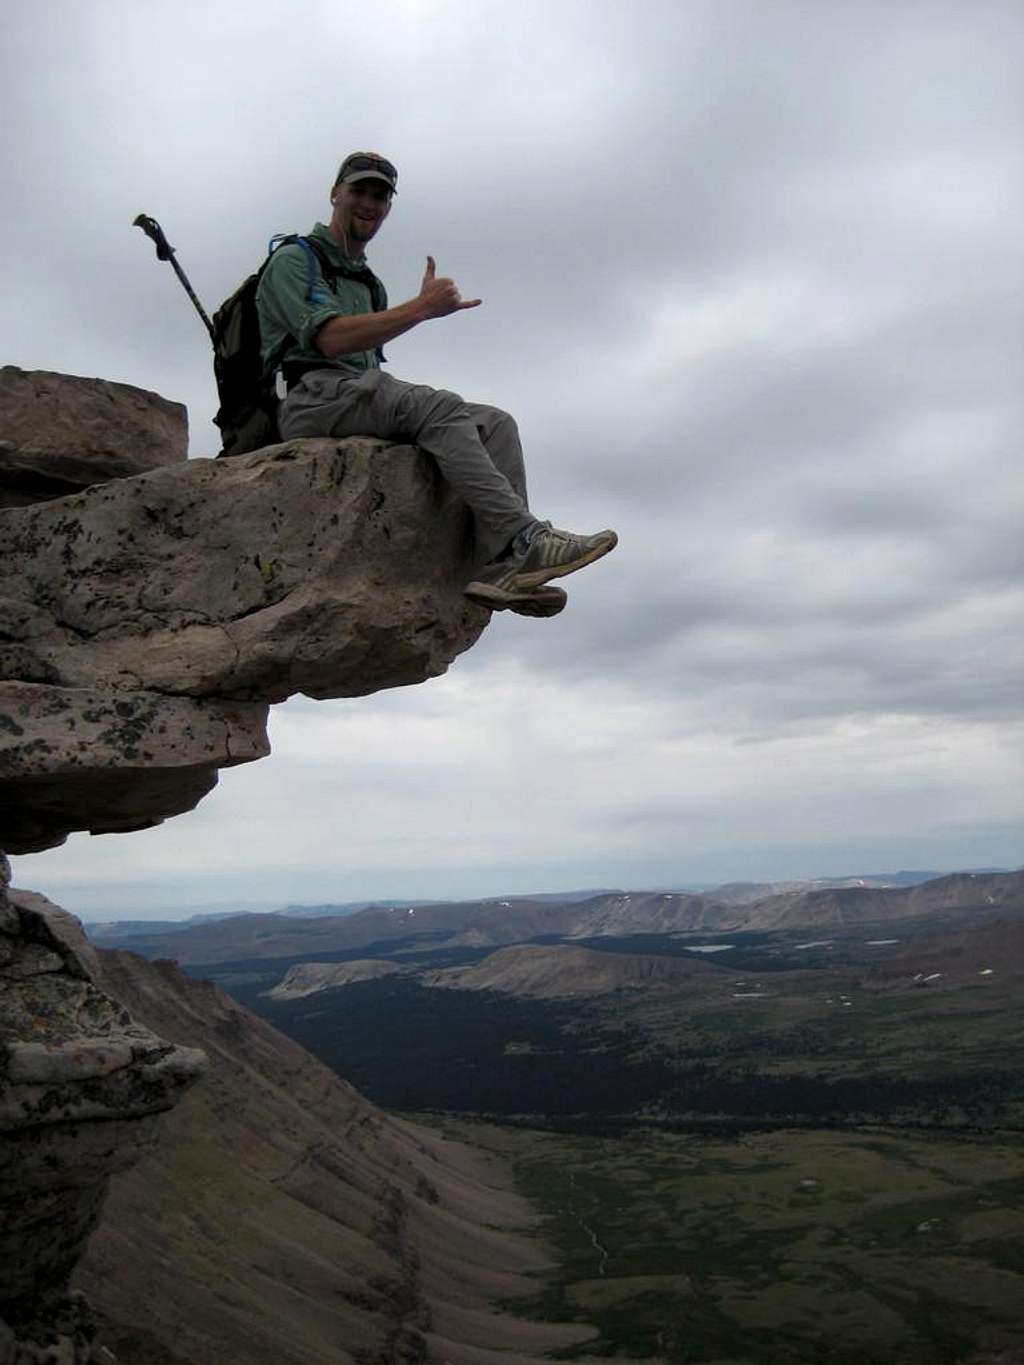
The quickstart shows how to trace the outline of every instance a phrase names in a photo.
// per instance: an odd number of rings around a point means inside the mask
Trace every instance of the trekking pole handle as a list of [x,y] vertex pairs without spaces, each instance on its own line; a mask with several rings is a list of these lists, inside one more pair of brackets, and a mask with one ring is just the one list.
[[155,243],[158,260],[169,262],[204,324],[212,342],[216,345],[214,329],[210,319],[175,256],[175,249],[170,246],[162,229],[156,219],[144,214],[138,214],[132,224],[139,227]]
[[169,244],[162,229],[157,221],[149,215],[139,214],[133,221],[133,225],[141,228],[148,237],[155,243],[158,260],[170,260],[173,256],[174,250]]

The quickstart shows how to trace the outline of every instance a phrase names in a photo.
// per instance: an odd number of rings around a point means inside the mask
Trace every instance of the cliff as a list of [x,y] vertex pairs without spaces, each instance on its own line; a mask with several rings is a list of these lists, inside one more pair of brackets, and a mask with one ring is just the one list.
[[[125,1214],[96,1244],[106,1269],[82,1275],[112,1312],[151,1324],[165,1314],[192,1361],[421,1359],[432,1334],[445,1344],[456,1307],[429,1308],[415,1230],[433,1222],[433,1237],[467,1247],[462,1283],[471,1318],[482,1303],[483,1282],[468,1265],[485,1250],[455,1187],[446,1202],[426,1174],[430,1142],[391,1125],[297,1049],[259,1066],[285,1044],[227,1003],[159,968],[119,959],[102,967],[73,919],[41,897],[10,891],[8,854],[57,846],[71,831],[127,832],[192,808],[215,783],[219,768],[265,757],[267,706],[299,692],[314,698],[354,696],[435,677],[476,640],[489,615],[461,596],[475,556],[470,516],[415,448],[367,440],[290,442],[232,460],[186,460],[185,409],[130,386],[6,367],[0,373],[0,1217],[0,1365],[85,1365],[114,1359],[96,1339],[92,1308],[68,1280],[99,1217],[111,1176],[137,1164]],[[232,1240],[243,1202],[264,1239],[237,1248],[234,1292],[185,1258],[181,1242],[157,1235],[188,1208],[191,1234],[209,1248]],[[264,1252],[280,1265],[280,1302],[296,1294],[312,1316],[308,1341],[262,1329],[269,1294]],[[203,1047],[213,1056],[212,1080],[197,1108],[181,1108],[156,1166],[148,1161],[159,1121],[204,1071]],[[205,1311],[177,1312],[184,1292],[198,1305],[218,1300],[219,1328]],[[174,1359],[174,1351],[153,1338],[139,1358]],[[145,1251],[155,1245],[184,1260],[169,1267]],[[225,1142],[254,1153],[255,1165],[225,1154]],[[464,1344],[486,1334],[467,1327],[451,1334]],[[168,1023],[170,1042],[139,1020]],[[284,1209],[280,1224],[263,1224],[271,1208]]]
[[132,1164],[156,1140],[158,1119],[202,1074],[203,1053],[169,1043],[138,1022],[99,986],[98,963],[76,920],[40,896],[9,891],[9,862],[0,854],[0,1361],[5,1365],[101,1362],[110,1358],[92,1350],[93,1320],[87,1301],[68,1290],[68,1278],[97,1222],[110,1175]]

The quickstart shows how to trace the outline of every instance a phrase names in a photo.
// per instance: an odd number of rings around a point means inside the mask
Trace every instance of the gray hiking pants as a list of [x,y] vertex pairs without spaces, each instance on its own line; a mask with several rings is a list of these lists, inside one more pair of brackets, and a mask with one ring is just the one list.
[[454,393],[399,381],[378,368],[355,374],[326,368],[307,372],[291,389],[278,408],[278,426],[283,439],[317,436],[343,437],[361,435],[407,440],[433,456],[443,477],[474,512],[478,563],[488,563],[507,546],[516,534],[537,520],[528,510],[524,461],[515,419],[498,408],[467,402]]

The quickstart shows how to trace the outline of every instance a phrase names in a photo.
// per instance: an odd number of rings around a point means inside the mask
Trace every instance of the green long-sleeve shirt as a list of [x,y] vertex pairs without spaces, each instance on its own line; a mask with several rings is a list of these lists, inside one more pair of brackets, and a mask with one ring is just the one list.
[[377,289],[379,308],[387,307],[385,290],[363,261],[346,257],[323,224],[319,222],[306,237],[314,241],[341,273],[329,284],[314,256],[313,295],[310,291],[310,254],[299,242],[282,245],[273,254],[260,279],[256,297],[261,337],[261,353],[266,373],[288,360],[361,371],[378,367],[381,359],[374,348],[327,359],[314,344],[314,336],[325,323],[336,316],[356,316],[374,311],[373,288]]

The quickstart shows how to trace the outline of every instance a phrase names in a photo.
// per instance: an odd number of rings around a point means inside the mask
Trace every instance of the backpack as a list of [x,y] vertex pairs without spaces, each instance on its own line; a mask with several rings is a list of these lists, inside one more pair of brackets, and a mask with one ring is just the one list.
[[[302,245],[309,258],[309,297],[312,302],[317,280],[317,265],[329,287],[343,274],[365,279],[370,286],[374,312],[387,306],[385,291],[367,266],[357,269],[334,266],[317,243],[293,233],[272,239],[267,257],[257,271],[249,276],[212,316],[215,375],[220,405],[214,420],[220,430],[223,444],[219,457],[240,455],[280,441],[276,420],[277,401],[274,376],[264,374],[256,293],[261,277],[279,246],[295,243]],[[298,372],[291,369],[288,382],[294,382]]]

